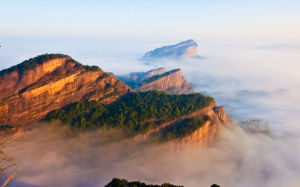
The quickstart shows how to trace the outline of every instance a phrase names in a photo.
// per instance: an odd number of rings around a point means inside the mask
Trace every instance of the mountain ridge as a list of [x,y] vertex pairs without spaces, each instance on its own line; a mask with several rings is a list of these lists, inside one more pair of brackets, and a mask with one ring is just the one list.
[[142,91],[156,90],[170,93],[171,94],[187,94],[194,93],[194,90],[192,86],[187,82],[182,74],[182,70],[180,69],[175,69],[168,71],[167,72],[165,68],[160,68],[156,69],[150,70],[146,72],[139,72],[129,73],[128,75],[122,76],[118,76],[118,78],[130,86],[133,90],[137,92],[140,91],[144,92]]
[[142,91],[155,90],[164,91],[173,94],[187,94],[194,93],[194,89],[193,88],[185,79],[182,74],[182,70],[180,69],[174,69],[159,75],[156,75],[148,78],[141,82],[141,84],[134,90],[137,91]]
[[[55,109],[57,109],[67,104],[83,100],[97,100],[103,103],[109,103],[113,101],[123,94],[131,91],[131,89],[125,84],[112,75],[104,72],[101,69],[94,66],[86,66],[82,65],[68,56],[64,55],[55,56],[46,54],[44,55],[38,56],[32,60],[34,60],[42,58],[47,60],[32,65],[32,61],[26,61],[10,69],[10,68],[0,71],[3,72],[9,72],[7,73],[2,73],[0,81],[0,101],[2,104],[0,107],[0,125],[8,124],[17,125],[25,124],[36,121],[43,118],[47,113]],[[27,63],[31,64],[26,70],[16,68],[29,65]]]
[[96,128],[116,128],[125,130],[123,136],[128,137],[137,136],[147,137],[148,141],[156,142],[174,141],[179,144],[194,143],[201,145],[212,142],[218,129],[231,122],[224,108],[217,106],[213,98],[197,93],[191,93],[192,87],[185,86],[186,82],[180,69],[171,70],[167,72],[164,68],[160,68],[146,72],[132,74],[135,79],[146,83],[140,88],[134,92],[130,87],[111,74],[102,71],[99,67],[82,65],[67,55],[46,54],[31,59],[9,69],[2,70],[0,81],[0,125],[11,134],[22,132],[21,127],[37,122],[46,118],[51,121],[58,120],[71,125],[72,129],[79,129],[86,130]]
[[150,61],[162,59],[193,59],[201,57],[197,54],[197,50],[198,44],[192,39],[188,39],[190,40],[183,41],[179,43],[173,45],[169,45],[157,48],[153,50],[146,53],[142,58],[142,60],[146,61]]
[[51,113],[46,117],[48,121],[60,120],[64,123],[70,124],[74,128],[79,130],[100,129],[102,128],[107,129],[122,130],[124,138],[135,137],[140,140],[152,143],[163,143],[172,140],[182,145],[186,144],[207,145],[212,142],[218,129],[231,122],[224,109],[225,118],[219,117],[221,110],[214,110],[216,103],[211,97],[205,96],[199,93],[184,95],[171,95],[167,93],[158,91],[148,91],[142,92],[128,93],[109,105],[103,106],[93,102],[78,103],[74,105],[66,107]]

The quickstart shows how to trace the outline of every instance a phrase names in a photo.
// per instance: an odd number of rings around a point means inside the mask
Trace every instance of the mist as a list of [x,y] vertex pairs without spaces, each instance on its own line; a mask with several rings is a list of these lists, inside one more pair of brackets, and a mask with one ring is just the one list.
[[[185,77],[193,86],[196,92],[200,92],[214,97],[218,105],[224,105],[225,109],[235,122],[247,120],[260,120],[268,124],[271,135],[250,133],[238,127],[229,130],[225,129],[221,131],[215,144],[207,148],[184,146],[179,149],[171,145],[146,145],[135,140],[126,140],[122,142],[110,142],[103,135],[108,132],[88,132],[75,137],[68,137],[68,128],[43,124],[38,128],[28,132],[7,151],[14,155],[19,166],[19,173],[16,183],[43,186],[102,186],[110,181],[114,177],[125,178],[129,180],[139,180],[151,183],[158,183],[168,182],[192,187],[207,186],[216,183],[224,187],[247,186],[300,186],[300,164],[300,115],[300,88],[299,81],[300,55],[298,47],[268,47],[277,42],[271,41],[267,43],[235,42],[209,42],[195,39],[199,46],[199,55],[206,58],[201,60],[176,61],[164,60],[155,62],[151,64],[146,64],[138,60],[144,53],[158,46],[177,42],[172,41],[156,42],[108,42],[103,40],[83,42],[82,41],[31,43],[27,49],[20,51],[23,43],[18,42],[3,51],[1,69],[13,65],[33,56],[45,53],[65,53],[84,64],[97,65],[105,71],[119,75],[137,71],[147,71],[154,68],[164,67],[168,70],[181,68]],[[110,138],[115,137],[113,132]]]
[[173,143],[157,144],[146,144],[135,139],[129,139],[121,141],[109,141],[117,132],[108,133],[100,130],[96,132],[86,132],[74,137],[68,135],[69,130],[67,126],[48,124],[41,124],[38,128],[24,134],[22,138],[15,142],[6,150],[11,154],[15,155],[16,163],[18,167],[18,176],[14,184],[32,186],[104,186],[114,177],[124,178],[132,180],[140,180],[148,183],[159,184],[165,182],[170,182],[174,184],[179,184],[189,187],[210,186],[213,182],[225,187],[243,186],[247,187],[260,186],[272,187],[277,186],[289,186],[294,187],[299,186],[300,182],[299,176],[300,172],[300,139],[294,134],[287,134],[275,137],[269,134],[248,133],[237,126],[232,129],[223,129],[218,135],[216,142],[208,148],[185,145],[177,145]]

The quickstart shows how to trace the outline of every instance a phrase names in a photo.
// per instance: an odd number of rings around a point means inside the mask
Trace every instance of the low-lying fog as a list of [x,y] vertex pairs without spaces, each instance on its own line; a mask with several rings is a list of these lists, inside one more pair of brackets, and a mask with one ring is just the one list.
[[184,61],[160,61],[148,66],[138,61],[144,52],[169,43],[101,43],[93,44],[70,42],[57,48],[55,43],[29,44],[30,50],[22,51],[23,46],[12,42],[12,46],[1,54],[1,69],[20,62],[25,59],[43,53],[66,53],[84,64],[99,65],[103,70],[117,74],[123,74],[135,71],[146,71],[157,67],[176,68],[181,68],[185,77],[194,86],[195,90],[214,97],[219,105],[223,105],[231,117],[236,121],[258,119],[268,123],[272,137],[261,134],[249,134],[238,128],[231,131],[224,130],[221,134],[219,140],[213,147],[204,149],[187,147],[175,150],[159,146],[142,146],[134,144],[105,144],[103,139],[94,135],[101,132],[83,134],[76,138],[66,138],[63,129],[44,127],[25,134],[24,139],[17,142],[9,149],[10,153],[15,155],[19,171],[18,182],[27,184],[53,186],[102,186],[114,177],[125,178],[131,180],[140,180],[151,183],[158,183],[169,182],[190,187],[208,186],[213,183],[226,187],[243,186],[247,187],[260,186],[300,186],[300,125],[300,77],[299,73],[300,65],[300,48],[294,46],[274,44],[270,43],[253,45],[227,45],[203,44],[197,40],[199,47],[199,55],[204,56],[204,60]]
[[208,148],[197,148],[186,145],[179,147],[171,144],[167,145],[146,145],[140,144],[134,140],[127,140],[123,142],[109,143],[101,135],[101,131],[85,133],[75,138],[69,138],[67,130],[47,124],[42,127],[31,132],[26,133],[24,137],[18,141],[11,144],[8,152],[16,157],[16,163],[18,167],[17,185],[56,186],[104,186],[114,177],[125,178],[131,180],[140,180],[150,183],[157,183],[169,182],[184,185],[188,187],[207,187],[214,183],[230,187],[245,187],[262,186],[266,187],[283,186],[295,187],[299,186],[300,160],[299,138],[290,134],[274,138],[261,134],[249,134],[239,128],[222,131],[216,143]]

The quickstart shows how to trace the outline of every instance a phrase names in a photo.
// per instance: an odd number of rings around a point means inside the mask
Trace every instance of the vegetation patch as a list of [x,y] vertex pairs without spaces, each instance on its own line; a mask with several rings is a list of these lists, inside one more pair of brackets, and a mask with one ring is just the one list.
[[14,128],[12,127],[14,126],[6,125],[1,125],[0,127],[0,131],[4,131],[10,129]]
[[114,178],[110,183],[105,186],[106,187],[182,187],[184,186],[173,185],[169,183],[165,183],[160,185],[146,184],[144,183],[139,181],[129,182],[127,180],[123,179]]
[[59,110],[51,112],[46,118],[48,121],[59,120],[70,125],[75,128],[79,128],[83,130],[93,128],[108,128],[121,129],[127,132],[126,136],[132,136],[140,133],[144,133],[153,128],[154,123],[149,123],[149,120],[154,119],[172,120],[184,115],[190,114],[207,106],[214,100],[211,97],[205,96],[199,93],[184,95],[172,95],[158,91],[150,91],[146,92],[142,92],[130,93],[123,96],[115,102],[109,105],[103,105],[95,101],[87,101],[78,103],[74,103]]
[[39,65],[46,61],[58,58],[70,57],[69,56],[61,54],[43,54],[30,59],[26,60],[19,64],[11,67],[7,69],[0,71],[0,77],[1,77],[12,72],[16,71],[22,74],[24,72],[28,70],[32,69],[38,65]]
[[42,64],[46,61],[59,58],[70,58],[70,59],[67,61],[76,63],[76,65],[82,67],[87,71],[92,71],[101,70],[99,67],[95,66],[93,66],[83,65],[73,59],[72,60],[70,56],[62,54],[43,54],[30,59],[26,60],[19,64],[11,67],[7,69],[0,71],[0,78],[7,74],[17,71],[18,73],[23,74],[24,72],[34,68],[38,65]]

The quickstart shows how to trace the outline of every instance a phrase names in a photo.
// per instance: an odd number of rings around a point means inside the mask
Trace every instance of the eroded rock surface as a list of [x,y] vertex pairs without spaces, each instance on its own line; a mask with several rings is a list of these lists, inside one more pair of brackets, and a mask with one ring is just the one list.
[[150,77],[142,81],[140,85],[134,90],[136,91],[140,91],[157,90],[167,92],[173,94],[185,94],[194,93],[194,89],[193,88],[185,79],[182,74],[182,72],[180,69],[176,69],[168,72]]
[[[103,71],[97,67],[84,66],[74,60],[70,57],[63,55],[42,55],[26,61],[17,66],[4,70],[0,71],[0,125],[18,125],[27,124],[41,119],[52,110],[59,109],[68,104],[84,100],[96,100],[104,104],[111,103],[119,97],[124,94],[132,90],[125,84],[112,75]],[[44,61],[39,59],[46,59]]]

